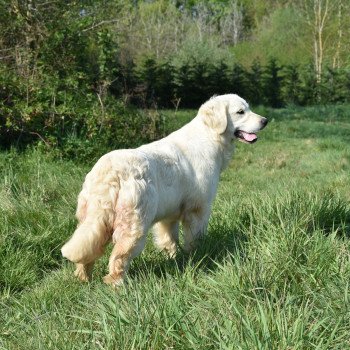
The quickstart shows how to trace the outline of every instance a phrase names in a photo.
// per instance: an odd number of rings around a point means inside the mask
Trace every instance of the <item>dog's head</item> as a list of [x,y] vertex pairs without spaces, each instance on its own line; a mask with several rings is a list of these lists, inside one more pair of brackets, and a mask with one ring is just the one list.
[[215,132],[221,135],[226,135],[232,139],[236,138],[245,143],[254,143],[257,139],[256,132],[260,131],[267,125],[268,121],[267,119],[251,111],[247,102],[236,94],[227,94],[213,97],[201,106],[199,110],[199,115],[206,126],[210,128]]

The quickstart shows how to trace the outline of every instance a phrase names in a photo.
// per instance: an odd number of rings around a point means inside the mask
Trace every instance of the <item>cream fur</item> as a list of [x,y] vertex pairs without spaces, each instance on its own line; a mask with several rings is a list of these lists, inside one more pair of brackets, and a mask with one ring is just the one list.
[[[216,194],[221,171],[227,166],[234,149],[234,131],[239,130],[254,133],[263,128],[265,118],[251,112],[246,101],[234,94],[213,97],[201,106],[197,115],[192,121],[163,139],[140,147],[136,149],[116,150],[102,156],[87,175],[81,192],[78,198],[77,216],[79,224],[71,239],[61,248],[63,256],[77,264],[76,276],[82,280],[87,280],[90,276],[94,262],[103,254],[106,245],[111,239],[114,245],[109,264],[109,274],[104,277],[104,282],[116,285],[122,282],[131,259],[142,251],[148,230],[153,226],[155,244],[171,256],[175,256],[178,239],[179,221],[184,227],[184,250],[189,251],[195,247],[198,240],[206,231],[213,201]],[[245,114],[236,113],[243,109]]]

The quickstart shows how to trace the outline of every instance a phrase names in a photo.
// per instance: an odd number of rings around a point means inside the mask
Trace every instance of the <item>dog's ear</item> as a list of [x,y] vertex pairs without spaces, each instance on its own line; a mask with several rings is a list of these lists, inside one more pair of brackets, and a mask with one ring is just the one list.
[[216,101],[214,99],[208,101],[201,106],[199,110],[199,113],[205,125],[216,131],[219,134],[223,134],[227,127],[227,107],[228,107],[226,103],[222,101]]

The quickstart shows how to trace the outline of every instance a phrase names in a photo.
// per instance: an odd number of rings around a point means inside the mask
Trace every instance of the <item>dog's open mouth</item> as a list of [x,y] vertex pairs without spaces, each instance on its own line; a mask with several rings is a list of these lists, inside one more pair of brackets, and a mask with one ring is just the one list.
[[234,134],[239,140],[240,141],[245,143],[249,143],[250,144],[256,142],[258,138],[256,134],[254,133],[248,133],[241,130],[237,130]]

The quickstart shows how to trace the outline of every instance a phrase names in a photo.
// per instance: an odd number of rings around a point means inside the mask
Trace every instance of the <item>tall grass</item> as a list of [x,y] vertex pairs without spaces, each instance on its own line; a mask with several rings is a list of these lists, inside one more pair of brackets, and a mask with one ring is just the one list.
[[[188,257],[181,252],[173,261],[154,249],[150,239],[143,254],[133,262],[127,282],[115,292],[100,281],[106,270],[108,255],[98,261],[91,284],[78,283],[72,276],[73,267],[60,257],[59,248],[75,228],[74,216],[76,197],[89,166],[58,160],[35,150],[24,153],[8,152],[0,154],[0,284],[1,288],[0,311],[0,348],[7,349],[324,349],[350,349],[350,299],[349,294],[350,272],[350,146],[346,135],[350,135],[350,109],[341,106],[342,120],[322,118],[323,109],[265,111],[271,122],[254,146],[238,144],[234,161],[223,174],[217,199],[214,205],[208,233],[198,250]],[[176,124],[176,118],[168,112],[166,116],[172,129]]]

